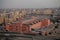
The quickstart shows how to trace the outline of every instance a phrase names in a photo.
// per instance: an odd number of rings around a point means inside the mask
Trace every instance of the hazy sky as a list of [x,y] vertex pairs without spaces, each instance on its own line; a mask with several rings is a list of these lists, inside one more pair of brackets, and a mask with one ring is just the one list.
[[0,0],[0,8],[46,8],[59,7],[60,5],[60,0]]

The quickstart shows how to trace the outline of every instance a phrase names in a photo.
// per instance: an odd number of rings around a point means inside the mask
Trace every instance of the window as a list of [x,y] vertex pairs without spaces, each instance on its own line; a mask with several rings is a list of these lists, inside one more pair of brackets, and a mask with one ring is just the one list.
[[34,31],[36,30],[32,28],[31,30]]
[[18,21],[18,18],[16,18],[16,21]]

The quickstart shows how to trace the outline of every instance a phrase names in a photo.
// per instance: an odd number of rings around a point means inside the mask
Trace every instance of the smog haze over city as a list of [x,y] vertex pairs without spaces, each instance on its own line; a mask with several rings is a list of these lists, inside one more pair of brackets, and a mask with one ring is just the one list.
[[0,0],[0,8],[52,8],[59,7],[60,5],[60,0]]

